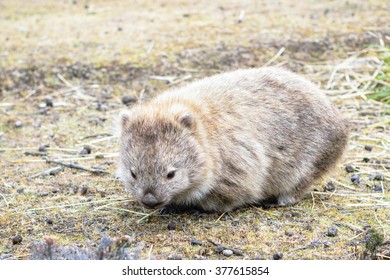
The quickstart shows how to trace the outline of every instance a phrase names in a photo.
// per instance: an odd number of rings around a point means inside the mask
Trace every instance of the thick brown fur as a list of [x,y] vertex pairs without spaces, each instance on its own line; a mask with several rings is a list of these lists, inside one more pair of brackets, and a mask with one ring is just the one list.
[[[307,192],[314,181],[329,171],[340,158],[347,144],[348,134],[346,122],[322,92],[314,85],[302,77],[283,69],[270,67],[257,69],[241,70],[217,75],[191,83],[184,87],[165,92],[148,102],[137,105],[123,115],[121,120],[119,172],[126,189],[131,191],[138,199],[157,208],[169,205],[191,206],[208,211],[225,212],[241,206],[275,198],[279,205],[290,205],[296,203]],[[174,178],[168,177],[174,173]]]

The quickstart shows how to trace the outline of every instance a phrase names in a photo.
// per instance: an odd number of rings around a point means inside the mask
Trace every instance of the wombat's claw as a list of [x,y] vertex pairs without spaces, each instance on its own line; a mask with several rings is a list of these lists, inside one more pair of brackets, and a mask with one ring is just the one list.
[[160,209],[159,208],[158,214],[160,215],[164,215],[171,214],[173,212],[171,208],[169,207],[164,207]]

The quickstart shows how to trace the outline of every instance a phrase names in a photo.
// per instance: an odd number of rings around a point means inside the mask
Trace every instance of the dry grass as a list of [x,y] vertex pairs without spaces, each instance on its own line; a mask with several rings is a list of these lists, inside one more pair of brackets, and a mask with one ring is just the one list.
[[[218,1],[210,2],[164,1],[144,1],[130,4],[117,0],[74,4],[70,1],[0,1],[0,43],[0,211],[0,256],[4,258],[29,259],[32,243],[50,235],[60,245],[97,246],[102,236],[107,235],[116,238],[125,235],[134,236],[133,245],[144,242],[141,258],[224,259],[206,239],[243,251],[246,255],[230,257],[270,259],[275,252],[283,252],[283,259],[329,259],[390,258],[389,245],[376,246],[390,238],[390,183],[389,54],[390,29],[386,18],[389,5],[384,1],[310,1],[311,5],[286,1]],[[112,135],[114,121],[120,111],[127,107],[121,103],[121,96],[128,95],[141,99],[150,97],[167,88],[221,71],[263,65],[282,65],[304,75],[322,87],[351,123],[350,145],[343,160],[333,173],[313,187],[313,192],[295,207],[264,209],[249,207],[221,215],[212,214],[201,217],[189,213],[161,215],[143,209],[127,195],[114,177],[116,165],[117,141]],[[109,172],[104,176],[65,167],[55,169],[57,164],[47,163],[47,158]],[[345,165],[352,165],[360,176],[360,184],[352,184],[351,174],[345,171]],[[326,235],[329,225],[339,229],[336,237]],[[18,234],[24,238],[20,244],[13,245],[11,238]],[[334,191],[325,191],[324,187],[330,179],[334,184]],[[91,154],[79,155],[84,146],[91,147]],[[208,244],[200,246],[190,245],[193,238]],[[383,180],[372,180],[372,175],[380,173]],[[50,146],[38,152],[38,147],[45,144]],[[365,146],[373,147],[371,152]]]

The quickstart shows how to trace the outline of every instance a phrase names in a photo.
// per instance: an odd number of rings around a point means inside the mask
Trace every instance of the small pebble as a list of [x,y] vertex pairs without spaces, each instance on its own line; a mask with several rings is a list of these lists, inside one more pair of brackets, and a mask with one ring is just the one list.
[[17,235],[13,237],[12,240],[13,245],[19,244],[21,243],[23,239],[20,235]]
[[382,181],[384,180],[384,176],[382,174],[378,173],[374,173],[368,178],[371,180],[377,180]]
[[80,151],[80,155],[84,155],[91,154],[92,149],[91,148],[90,146],[84,146],[82,150]]
[[168,257],[168,260],[182,260],[182,257],[178,255],[172,255]]
[[24,192],[24,188],[22,187],[17,189],[17,193],[21,194],[22,193]]
[[353,166],[349,165],[348,164],[345,168],[345,170],[349,173],[354,172],[354,170],[355,170]]
[[137,100],[136,98],[132,96],[126,95],[127,96],[123,96],[122,99],[122,103],[126,105],[129,105],[136,102]]
[[369,158],[365,157],[365,159],[364,157],[362,161],[365,163],[367,163],[371,160]]
[[337,234],[338,233],[338,229],[336,227],[332,226],[331,225],[328,229],[327,236],[331,237],[335,237]]
[[215,247],[214,250],[215,252],[220,253],[224,251],[226,249],[221,245],[219,245]]
[[334,191],[335,189],[335,187],[332,181],[329,181],[326,185],[325,187],[325,191],[330,192]]
[[49,193],[46,191],[40,191],[39,190],[38,195],[44,197],[42,196],[47,196]]
[[46,107],[46,103],[43,102],[41,103],[37,106],[41,109],[47,108]]
[[16,121],[14,124],[14,127],[17,128],[21,128],[23,125],[24,124],[20,121]]
[[167,226],[168,230],[176,230],[176,224],[172,222],[170,224],[169,222]]
[[44,99],[44,102],[47,107],[52,107],[54,106],[53,102],[53,98],[52,97],[48,97]]
[[365,145],[364,148],[365,150],[371,152],[373,148],[371,147],[373,146]]
[[51,218],[47,218],[46,221],[46,222],[48,225],[52,225],[53,224],[53,220]]
[[351,176],[351,180],[353,184],[358,185],[359,185],[360,181],[360,175],[358,174],[354,174]]
[[279,252],[277,252],[273,255],[273,259],[275,260],[279,260],[283,258],[283,253]]
[[374,184],[373,189],[374,187],[374,192],[382,192],[382,186],[377,184]]
[[195,238],[191,240],[191,245],[199,245],[200,246],[204,244],[202,242],[197,240],[197,238],[196,240]]
[[222,254],[227,257],[229,257],[233,255],[233,251],[228,249],[224,249],[226,250],[223,250]]
[[41,144],[38,149],[39,152],[46,152],[48,147],[50,146],[46,144]]
[[293,231],[287,230],[285,231],[285,235],[290,237],[294,235]]
[[88,187],[87,186],[83,186],[81,189],[80,194],[84,196],[85,195],[86,195],[88,191]]

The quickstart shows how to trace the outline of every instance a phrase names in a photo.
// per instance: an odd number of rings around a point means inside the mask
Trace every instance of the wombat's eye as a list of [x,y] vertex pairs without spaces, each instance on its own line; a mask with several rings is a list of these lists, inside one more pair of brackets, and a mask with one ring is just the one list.
[[174,178],[175,174],[175,171],[170,171],[167,175],[167,179],[171,179]]
[[131,170],[130,169],[131,175],[135,180],[137,177],[133,171]]

